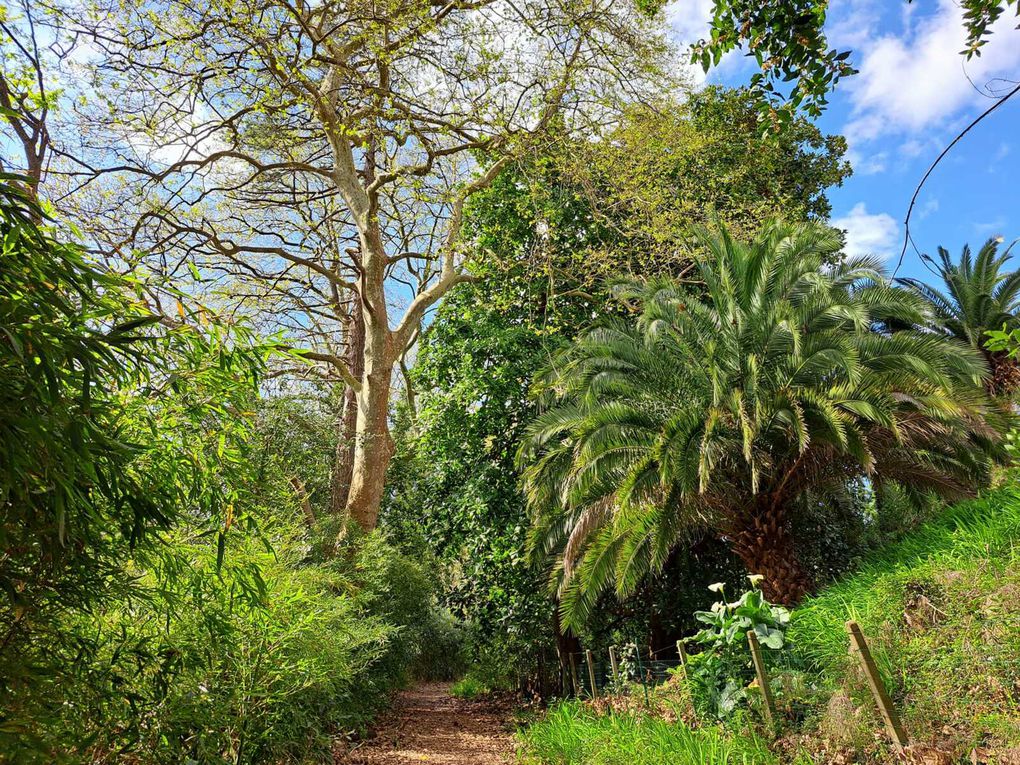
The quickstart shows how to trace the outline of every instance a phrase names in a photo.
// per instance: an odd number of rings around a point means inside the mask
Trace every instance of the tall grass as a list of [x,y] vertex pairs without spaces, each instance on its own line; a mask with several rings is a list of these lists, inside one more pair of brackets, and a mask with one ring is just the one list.
[[800,733],[795,753],[773,754],[762,740],[739,724],[695,728],[641,714],[601,715],[581,703],[563,703],[522,733],[522,762],[528,765],[616,765],[829,762],[833,752],[841,752],[855,762],[891,762],[865,681],[848,654],[845,620],[854,619],[861,625],[912,740],[937,752],[941,762],[963,761],[974,748],[990,752],[988,762],[1008,762],[1020,746],[1020,612],[1020,489],[1013,485],[946,509],[937,519],[868,558],[858,572],[827,588],[796,610],[787,635],[811,692],[797,700],[806,712],[785,721],[786,731]]
[[679,722],[670,722],[638,714],[601,715],[579,702],[564,702],[551,709],[544,718],[521,733],[523,763],[553,765],[695,765],[769,765],[779,762],[761,739],[732,736],[716,726],[692,729]]
[[1020,536],[1020,489],[1012,487],[994,491],[981,498],[958,504],[898,543],[884,548],[872,556],[857,573],[825,589],[823,593],[809,600],[794,612],[788,636],[799,654],[811,669],[827,676],[841,672],[847,656],[845,620],[855,619],[867,633],[874,634],[886,624],[900,620],[905,591],[911,583],[931,581],[942,571],[970,569],[979,561],[983,567],[1001,570],[1020,562],[1020,551],[1016,546]]

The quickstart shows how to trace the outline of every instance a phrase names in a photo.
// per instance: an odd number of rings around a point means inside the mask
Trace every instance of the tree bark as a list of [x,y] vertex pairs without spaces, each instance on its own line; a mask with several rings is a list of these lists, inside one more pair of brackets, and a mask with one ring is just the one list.
[[1020,362],[1005,352],[991,352],[985,351],[985,356],[988,361],[991,373],[985,384],[986,389],[991,396],[1010,396],[1020,389]]
[[[355,389],[348,385],[345,390],[338,428],[336,452],[331,491],[331,512],[338,516],[346,513],[354,466],[358,410],[358,398]],[[364,361],[365,329],[363,311],[359,295],[354,295],[351,304],[347,333],[347,346],[345,356],[345,361],[354,379],[364,382]]]
[[570,665],[570,656],[580,652],[580,643],[578,638],[568,631],[563,631],[559,613],[559,601],[554,601],[553,605],[552,626],[556,641],[556,647],[560,673],[560,689],[563,696],[567,697],[573,695],[573,689]]
[[738,519],[730,536],[732,549],[742,560],[750,574],[758,574],[764,577],[761,586],[764,596],[772,602],[788,606],[794,606],[813,589],[811,579],[798,558],[784,509],[772,503],[762,502],[751,512]]
[[393,441],[389,431],[389,410],[391,379],[396,362],[393,334],[388,327],[385,309],[385,296],[381,294],[381,279],[378,300],[368,302],[363,313],[364,331],[364,347],[361,358],[364,365],[360,388],[356,396],[357,410],[351,479],[346,508],[348,516],[367,532],[377,527],[387,468],[394,449]]
[[290,479],[291,484],[298,496],[307,523],[310,527],[314,527],[316,523],[316,519],[314,511],[310,503],[308,493],[304,484],[298,477],[292,476]]

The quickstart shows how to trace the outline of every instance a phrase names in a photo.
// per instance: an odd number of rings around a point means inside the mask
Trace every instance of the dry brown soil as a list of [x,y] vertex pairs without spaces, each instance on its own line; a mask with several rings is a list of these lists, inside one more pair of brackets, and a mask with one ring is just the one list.
[[503,765],[512,762],[513,738],[509,723],[510,709],[492,700],[467,701],[451,697],[448,683],[430,683],[399,693],[391,710],[379,720],[372,733],[365,741],[343,746],[344,751],[337,752],[336,765],[402,765],[406,763],[431,763],[435,765]]

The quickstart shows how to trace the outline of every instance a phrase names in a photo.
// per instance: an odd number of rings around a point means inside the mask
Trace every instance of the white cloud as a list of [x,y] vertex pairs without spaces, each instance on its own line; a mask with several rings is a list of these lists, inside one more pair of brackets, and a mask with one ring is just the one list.
[[667,4],[665,10],[666,18],[672,30],[676,41],[682,45],[688,45],[706,37],[708,33],[713,13],[714,0],[675,0]]
[[671,31],[670,37],[677,48],[678,59],[677,66],[681,73],[689,77],[692,82],[698,86],[702,85],[707,79],[707,74],[700,65],[693,65],[690,60],[689,46],[708,36],[713,10],[714,0],[674,0],[665,6],[665,16]]
[[881,173],[887,169],[889,157],[888,152],[883,151],[872,154],[862,154],[851,148],[847,156],[855,172],[864,175],[871,175]]
[[919,219],[923,220],[940,209],[940,203],[938,198],[931,198],[920,208],[918,215]]
[[874,0],[832,0],[829,11],[829,20],[826,27],[826,36],[832,45],[841,49],[848,48],[856,50],[867,44],[871,40],[880,21],[880,10]]
[[845,253],[849,256],[873,255],[886,258],[894,254],[899,234],[899,226],[893,218],[886,213],[869,214],[864,202],[859,202],[846,215],[831,220],[831,225],[846,232],[846,240]]
[[852,143],[870,140],[889,133],[920,134],[944,123],[965,108],[989,100],[975,89],[1000,76],[1010,76],[1020,65],[1020,50],[1014,29],[1015,19],[1011,13],[1003,14],[981,56],[967,61],[960,53],[966,43],[960,4],[951,0],[938,0],[938,11],[922,18],[917,13],[908,17],[904,34],[873,37],[858,45],[860,74],[848,84],[853,106],[853,116],[845,130]]
[[1001,236],[1002,232],[1006,225],[1006,222],[1003,216],[999,216],[992,220],[984,222],[974,222],[973,229],[977,235],[981,237],[996,236]]
[[670,35],[679,52],[681,70],[689,73],[693,81],[700,86],[711,75],[718,79],[721,73],[727,76],[735,75],[741,66],[749,66],[744,55],[745,51],[733,50],[723,56],[720,62],[707,73],[698,65],[690,64],[689,45],[709,37],[711,24],[716,0],[671,0],[665,7],[665,16],[671,31]]

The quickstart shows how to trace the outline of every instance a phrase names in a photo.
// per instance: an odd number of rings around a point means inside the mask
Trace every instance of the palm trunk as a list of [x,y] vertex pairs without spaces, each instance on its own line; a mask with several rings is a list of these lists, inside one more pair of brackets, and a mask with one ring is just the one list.
[[799,560],[784,509],[772,503],[762,502],[750,513],[738,519],[730,536],[731,547],[744,563],[749,573],[763,575],[761,588],[766,598],[772,602],[788,606],[796,605],[812,589],[810,577]]
[[565,697],[572,696],[574,691],[570,663],[570,655],[580,653],[580,643],[578,638],[568,631],[563,630],[559,614],[559,602],[554,600],[553,607],[552,625],[556,643],[557,656],[559,664],[561,693]]
[[1020,362],[1005,352],[993,352],[985,351],[985,356],[988,361],[991,372],[985,384],[986,389],[991,396],[1010,396],[1020,388]]

